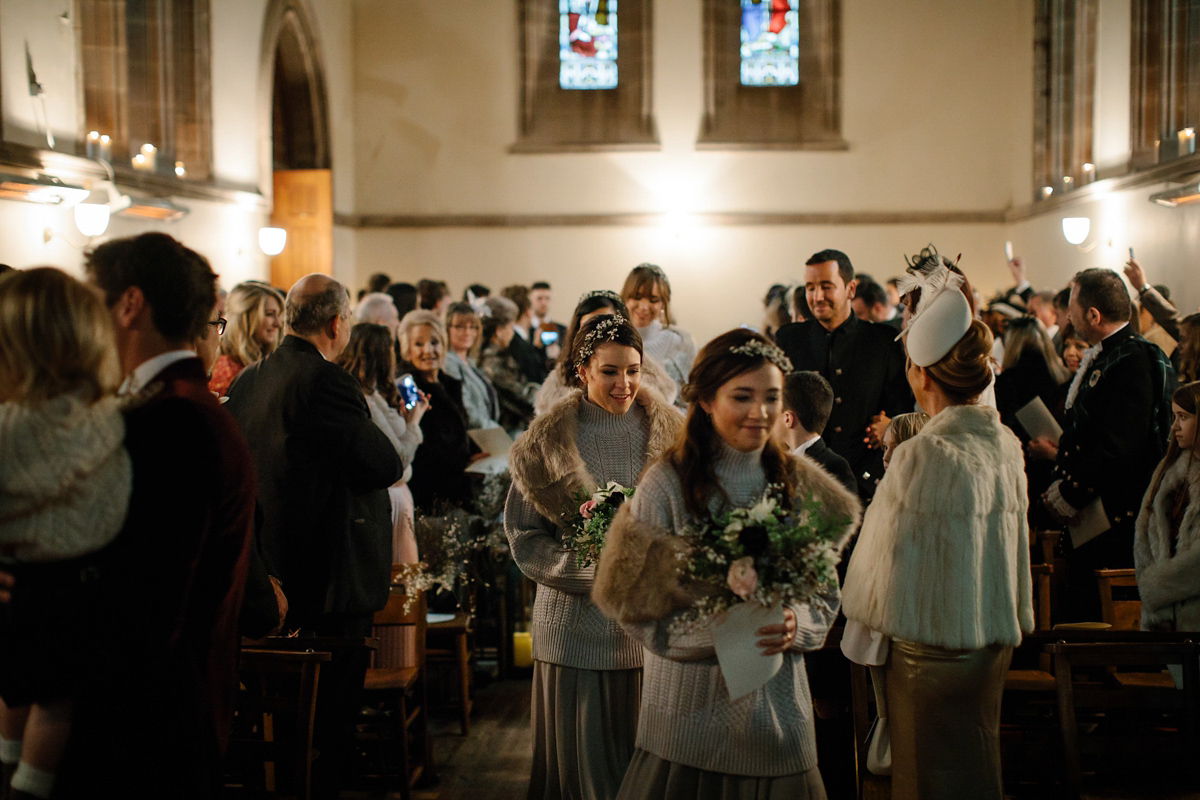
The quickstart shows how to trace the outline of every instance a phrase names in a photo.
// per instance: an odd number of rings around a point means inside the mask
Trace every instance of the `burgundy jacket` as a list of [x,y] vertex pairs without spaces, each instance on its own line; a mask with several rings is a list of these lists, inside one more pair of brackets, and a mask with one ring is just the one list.
[[64,760],[71,778],[56,796],[104,796],[110,788],[121,796],[155,796],[168,787],[172,796],[207,796],[218,781],[238,684],[237,669],[240,642],[238,625],[253,529],[255,482],[247,445],[235,423],[210,392],[200,359],[190,358],[169,365],[132,399],[126,412],[126,444],[133,466],[133,488],[128,517],[120,534],[98,559],[99,602],[86,612],[92,615],[99,657],[77,701],[69,754]]

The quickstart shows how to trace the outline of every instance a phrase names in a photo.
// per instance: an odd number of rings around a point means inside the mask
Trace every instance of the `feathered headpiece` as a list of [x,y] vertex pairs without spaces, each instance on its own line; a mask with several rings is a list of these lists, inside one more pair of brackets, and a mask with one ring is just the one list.
[[905,338],[909,358],[918,366],[927,367],[942,359],[969,329],[972,319],[970,307],[961,290],[964,281],[962,276],[950,269],[954,264],[939,255],[935,247],[931,244],[914,257],[906,259],[908,265],[907,274],[897,281],[897,289],[901,296],[920,288],[920,299],[907,325],[896,338]]

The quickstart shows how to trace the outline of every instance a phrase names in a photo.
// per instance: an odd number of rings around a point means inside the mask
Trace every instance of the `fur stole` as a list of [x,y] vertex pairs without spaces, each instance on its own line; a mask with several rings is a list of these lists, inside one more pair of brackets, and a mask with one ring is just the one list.
[[[1200,459],[1183,454],[1162,472],[1162,478],[1154,497],[1147,495],[1136,523],[1134,553],[1143,605],[1143,623],[1147,625],[1172,619],[1176,603],[1200,598]],[[1180,525],[1175,554],[1171,555],[1171,528],[1172,496],[1183,486],[1187,486],[1188,502]]]
[[[690,606],[703,596],[695,586],[689,586],[685,575],[690,549],[684,539],[670,531],[633,518],[628,502],[618,511],[608,532],[606,544],[597,569],[592,601],[609,617],[625,623],[649,622]],[[861,516],[860,500],[811,459],[799,458],[792,461],[797,490],[793,501],[798,503],[807,499],[810,493],[831,515],[850,519],[836,548],[840,552],[857,529]],[[668,465],[660,465],[664,469],[675,471]]]
[[[571,391],[563,400],[535,419],[528,429],[512,446],[509,456],[509,469],[515,486],[541,515],[556,525],[576,512],[578,505],[573,496],[579,489],[593,491],[597,482],[589,473],[577,447],[577,420],[580,404],[586,402],[582,390]],[[644,386],[639,389],[635,402],[646,411],[649,424],[646,465],[652,464],[666,448],[674,442],[682,429],[683,422],[678,412],[653,390]]]
[[1033,624],[1027,517],[1027,487],[1021,443],[1000,421],[996,410],[978,406],[953,406],[936,415],[917,436],[897,447],[868,511],[846,574],[842,607],[847,617],[894,638],[949,648],[972,650],[992,644],[1016,645]]

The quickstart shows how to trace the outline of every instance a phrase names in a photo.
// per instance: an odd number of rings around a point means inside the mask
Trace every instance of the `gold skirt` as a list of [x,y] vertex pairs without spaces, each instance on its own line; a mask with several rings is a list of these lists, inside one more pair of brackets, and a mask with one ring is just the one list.
[[962,800],[1003,800],[999,742],[999,718],[1004,681],[1012,654],[1012,647],[995,645],[972,651],[953,650],[893,639],[886,669],[887,702],[892,761],[892,799],[897,800]]

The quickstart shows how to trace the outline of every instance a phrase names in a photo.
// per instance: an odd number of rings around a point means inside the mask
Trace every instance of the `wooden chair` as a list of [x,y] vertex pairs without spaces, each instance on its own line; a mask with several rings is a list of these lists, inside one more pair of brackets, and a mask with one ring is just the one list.
[[321,664],[331,660],[328,652],[290,652],[248,648],[241,651],[239,670],[241,683],[226,760],[226,793],[307,800],[310,796],[312,764],[316,756],[313,746],[314,721]]
[[[1150,764],[1168,765],[1163,754],[1174,750],[1177,764],[1189,763],[1200,738],[1200,646],[1191,641],[1175,642],[1055,642],[1046,647],[1053,656],[1067,784],[1072,796],[1079,797],[1082,780],[1082,748],[1105,756],[1107,765],[1135,764],[1138,775],[1146,775]],[[1143,666],[1153,664],[1177,664],[1182,666],[1183,690],[1124,686],[1110,679],[1109,669],[1132,665]],[[1079,722],[1081,714],[1100,725],[1094,734],[1081,740]],[[1162,735],[1173,725],[1176,735]]]
[[460,715],[461,732],[463,736],[469,735],[470,715],[473,707],[472,692],[472,673],[470,640],[474,622],[472,614],[460,611],[449,621],[429,624],[426,631],[426,662],[431,667],[436,664],[447,665],[455,670],[458,700],[457,705]]
[[[435,779],[427,714],[425,640],[427,607],[424,593],[410,597],[402,587],[393,587],[385,608],[374,615],[375,629],[415,629],[417,649],[415,664],[367,669],[364,681],[365,699],[371,713],[359,719],[359,744],[377,753],[377,774],[383,778],[398,777],[400,798],[410,800],[412,787],[422,778]],[[398,756],[398,764],[393,763],[393,755]]]
[[[1025,668],[1010,669],[1007,674],[1005,684],[1005,692],[1053,692],[1055,688],[1055,680],[1050,657],[1043,653],[1038,656],[1037,668]],[[1035,631],[1051,630],[1052,625],[1052,582],[1055,570],[1051,563],[1032,565],[1033,597]]]
[[1114,597],[1114,589],[1125,590],[1124,594],[1133,595],[1137,588],[1135,569],[1107,569],[1094,571],[1100,594],[1103,621],[1112,625],[1115,630],[1138,630],[1141,625],[1141,600],[1127,597]]

